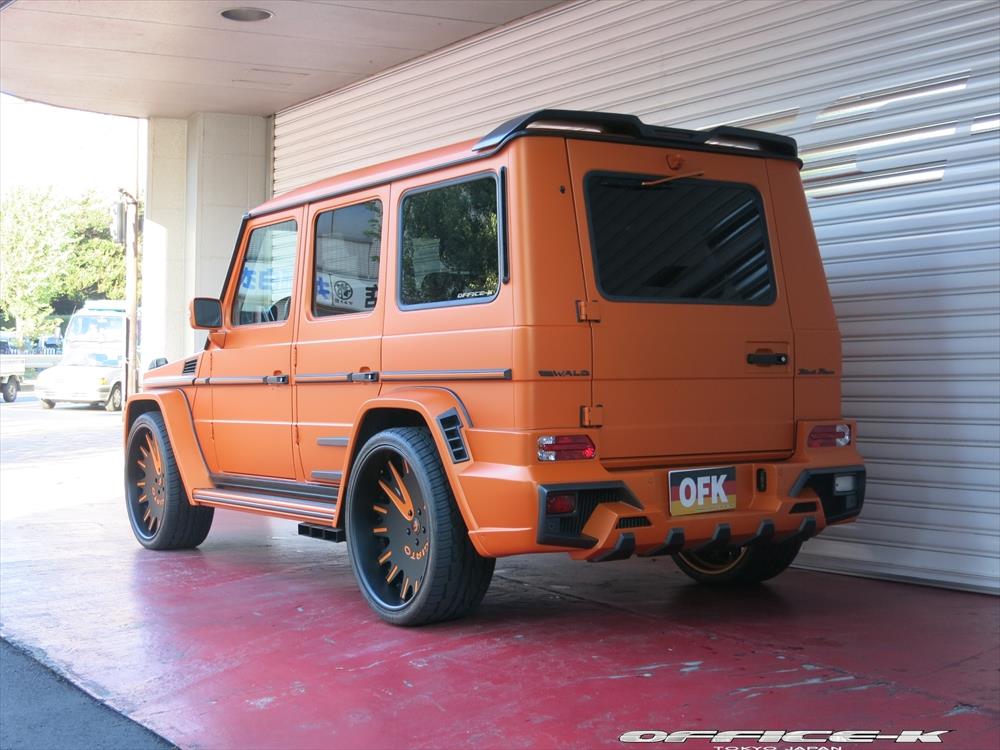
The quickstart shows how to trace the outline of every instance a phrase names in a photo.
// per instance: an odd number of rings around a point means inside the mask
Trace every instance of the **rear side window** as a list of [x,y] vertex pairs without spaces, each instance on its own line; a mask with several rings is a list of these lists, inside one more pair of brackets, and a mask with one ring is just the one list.
[[322,212],[316,217],[312,313],[315,317],[321,317],[360,312],[374,308],[377,300],[382,220],[382,203],[376,199],[368,202]]
[[758,305],[772,304],[775,299],[775,283],[762,203],[757,190],[747,185],[695,179],[680,179],[657,183],[663,177],[594,173],[587,175],[585,187],[598,284],[606,298],[642,301]]
[[293,219],[252,230],[239,278],[239,284],[233,304],[232,319],[234,325],[244,325],[285,321],[289,315],[297,247],[297,224]]
[[497,295],[499,287],[499,266],[497,181],[492,175],[412,192],[405,197],[402,205],[401,268],[400,301],[402,306],[413,306],[488,301]]

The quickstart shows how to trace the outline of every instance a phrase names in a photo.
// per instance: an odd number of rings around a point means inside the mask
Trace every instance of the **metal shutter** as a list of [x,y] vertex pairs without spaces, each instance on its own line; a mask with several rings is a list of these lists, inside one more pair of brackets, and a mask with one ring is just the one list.
[[367,164],[486,133],[505,118],[537,108],[560,107],[634,113],[651,123],[699,128],[730,122],[793,135],[799,140],[805,163],[803,175],[844,337],[844,410],[860,420],[860,446],[869,466],[868,503],[858,524],[829,531],[805,547],[799,563],[806,567],[1000,592],[1000,175],[999,6],[993,2],[854,2],[585,0],[532,16],[275,115],[274,192]]

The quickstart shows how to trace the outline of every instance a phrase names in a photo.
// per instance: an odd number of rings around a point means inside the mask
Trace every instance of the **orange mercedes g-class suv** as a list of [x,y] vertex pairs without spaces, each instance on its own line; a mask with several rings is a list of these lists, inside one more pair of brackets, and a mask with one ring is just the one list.
[[670,554],[690,577],[708,584],[756,583],[788,568],[805,538],[858,516],[866,482],[853,422],[840,416],[840,336],[801,184],[796,143],[788,137],[728,127],[697,131],[651,126],[627,115],[546,109],[508,121],[483,138],[345,174],[273,199],[244,216],[221,299],[194,299],[189,322],[208,333],[203,353],[149,371],[125,411],[127,511],[136,537],[148,549],[194,548],[207,537],[216,507],[297,520],[301,534],[345,543],[361,591],[378,615],[394,624],[413,625],[461,616],[475,609],[487,590],[497,556],[559,551],[588,562]]

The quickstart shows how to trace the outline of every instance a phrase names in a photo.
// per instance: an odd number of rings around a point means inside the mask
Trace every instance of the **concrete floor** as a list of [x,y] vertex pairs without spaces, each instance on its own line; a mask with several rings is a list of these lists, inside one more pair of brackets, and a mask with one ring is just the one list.
[[122,499],[117,416],[65,406],[47,413],[30,403],[0,406],[0,634],[36,654],[83,689],[182,748],[615,747],[622,732],[643,729],[950,729],[942,748],[982,750],[1000,747],[1000,607],[993,597],[794,570],[755,591],[709,591],[691,584],[667,558],[590,565],[554,555],[503,560],[479,614],[468,620],[415,630],[395,629],[376,620],[358,592],[342,545],[299,538],[293,523],[219,511],[209,540],[195,552],[157,553],[142,550],[130,536]]

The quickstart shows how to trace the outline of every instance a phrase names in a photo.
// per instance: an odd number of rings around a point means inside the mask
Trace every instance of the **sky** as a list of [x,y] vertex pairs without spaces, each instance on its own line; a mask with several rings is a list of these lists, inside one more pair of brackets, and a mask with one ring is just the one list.
[[55,193],[71,198],[91,190],[111,202],[117,199],[119,187],[135,194],[144,178],[145,156],[140,150],[145,148],[144,120],[78,111],[25,101],[0,93],[0,197],[19,186],[35,188],[52,187]]

